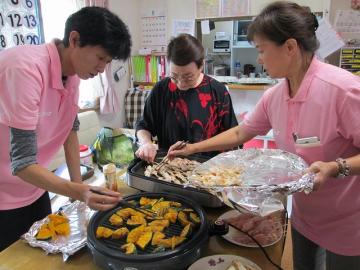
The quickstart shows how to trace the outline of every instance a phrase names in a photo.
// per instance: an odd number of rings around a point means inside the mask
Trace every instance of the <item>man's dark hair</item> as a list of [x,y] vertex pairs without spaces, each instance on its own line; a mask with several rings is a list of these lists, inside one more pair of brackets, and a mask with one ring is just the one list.
[[204,56],[204,49],[201,43],[194,37],[188,34],[180,34],[180,35],[172,39],[168,45],[167,50],[167,59],[176,65],[180,66],[184,66],[190,63],[194,61],[199,69],[203,64]]
[[129,57],[132,43],[130,34],[127,27],[118,16],[104,8],[98,7],[85,7],[74,13],[68,18],[65,25],[65,29],[63,41],[65,47],[69,47],[69,36],[71,31],[77,31],[80,36],[80,48],[88,45],[93,46],[102,46],[108,54],[114,59],[118,59],[125,60]]
[[255,35],[265,38],[274,42],[279,45],[285,44],[286,40],[291,38],[295,39],[303,51],[314,53],[320,45],[316,37],[315,32],[318,26],[317,18],[310,10],[308,7],[303,7],[293,2],[279,1],[268,5],[261,12],[249,26],[247,33],[247,37],[249,41],[253,41]]

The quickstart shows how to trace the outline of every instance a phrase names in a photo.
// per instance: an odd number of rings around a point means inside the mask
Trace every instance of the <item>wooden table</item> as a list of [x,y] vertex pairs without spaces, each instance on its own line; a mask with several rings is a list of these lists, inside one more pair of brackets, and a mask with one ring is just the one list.
[[[38,248],[33,248],[21,240],[19,240],[9,247],[0,253],[0,270],[29,270],[38,269],[45,270],[49,269],[54,270],[69,270],[74,269],[78,270],[85,269],[83,270],[101,269],[93,263],[90,252],[85,248],[72,256],[65,262],[63,262],[61,254],[54,254],[46,255],[42,249]],[[203,255],[206,256],[216,254],[230,254],[242,256],[251,260],[260,266],[264,270],[269,270],[276,269],[265,257],[259,248],[248,248],[235,245],[225,240],[219,236],[211,236]],[[280,265],[283,248],[283,241],[279,241],[278,243],[272,246],[265,248],[269,255],[275,263]],[[223,213],[229,210],[228,206],[223,208],[211,209],[205,209],[209,219],[213,221],[214,220]],[[120,191],[125,195],[135,194],[137,191],[123,184],[120,188]]]

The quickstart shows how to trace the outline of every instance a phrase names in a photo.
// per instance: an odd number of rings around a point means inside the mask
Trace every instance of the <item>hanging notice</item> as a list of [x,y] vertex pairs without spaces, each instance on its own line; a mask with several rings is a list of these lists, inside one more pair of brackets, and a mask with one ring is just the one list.
[[219,0],[196,0],[196,17],[199,18],[205,18],[218,17],[221,15],[220,4],[221,6],[221,1]]
[[320,46],[316,52],[316,56],[317,55],[322,59],[324,59],[331,54],[336,51],[343,47],[345,43],[335,30],[333,28],[327,19],[323,18],[319,23],[319,27],[316,31],[316,36],[319,41],[320,45]]
[[149,11],[141,17],[142,29],[142,48],[151,48],[152,50],[161,52],[165,50],[167,43],[166,35],[167,29],[167,18],[164,14],[165,12],[161,10],[153,10]]
[[335,27],[338,32],[345,33],[360,33],[360,12],[355,10],[337,10],[336,13],[335,23]]
[[40,11],[39,0],[2,0],[0,6],[0,51],[14,46],[26,44],[39,44],[44,42],[42,25]]
[[221,3],[221,15],[224,17],[240,16],[249,15],[250,13],[250,0],[222,0]]
[[180,34],[185,33],[194,36],[195,30],[195,21],[193,20],[173,20],[173,24],[172,35],[174,37],[178,36]]

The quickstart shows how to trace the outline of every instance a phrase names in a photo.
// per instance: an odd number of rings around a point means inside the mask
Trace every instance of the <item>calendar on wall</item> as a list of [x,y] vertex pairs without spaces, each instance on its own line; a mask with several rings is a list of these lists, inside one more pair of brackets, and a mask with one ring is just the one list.
[[149,14],[144,14],[141,18],[142,29],[141,27],[142,35],[142,41],[141,46],[145,48],[150,48],[156,51],[164,51],[166,47],[167,43],[166,32],[167,34],[167,17],[161,12],[157,12],[153,11]]
[[27,44],[39,44],[44,42],[44,38],[41,17],[39,0],[2,0],[0,4],[0,51],[15,46]]

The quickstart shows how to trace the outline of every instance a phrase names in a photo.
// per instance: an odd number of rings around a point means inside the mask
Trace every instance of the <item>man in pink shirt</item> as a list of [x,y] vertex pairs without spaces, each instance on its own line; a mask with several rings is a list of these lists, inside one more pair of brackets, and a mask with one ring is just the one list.
[[315,191],[308,195],[300,193],[293,195],[292,230],[294,269],[300,270],[323,269],[360,269],[360,198],[358,194],[360,189],[360,120],[360,78],[340,68],[320,62],[313,54],[319,46],[315,33],[318,24],[315,16],[306,8],[290,2],[278,2],[268,5],[248,28],[248,39],[254,43],[259,53],[258,60],[272,77],[286,79],[267,91],[256,106],[255,111],[238,126],[211,139],[199,143],[187,145],[183,150],[173,150],[176,145],[171,147],[168,154],[170,157],[198,152],[228,149],[245,142],[257,135],[264,135],[272,128],[276,143],[279,148],[299,155],[311,165],[309,170],[315,173]]
[[[29,45],[8,49],[0,53],[0,156],[0,251],[18,239],[37,220],[41,219],[52,211],[47,190],[86,202],[93,209],[106,210],[115,206],[121,198],[120,194],[100,187],[91,187],[81,182],[78,138],[76,132],[80,124],[77,118],[79,78],[88,79],[104,71],[106,65],[113,59],[127,59],[130,53],[131,39],[126,25],[115,15],[106,9],[97,7],[86,7],[71,15],[66,22],[64,38],[48,44],[34,46]],[[45,169],[62,144],[64,146],[66,161],[70,172],[71,182],[62,179]],[[94,194],[91,189],[99,191],[105,195]]]

